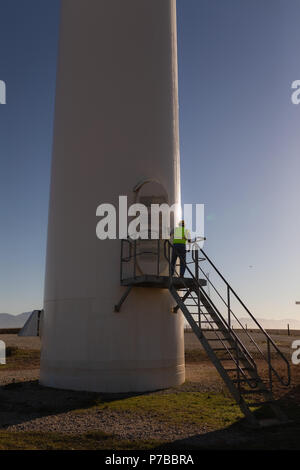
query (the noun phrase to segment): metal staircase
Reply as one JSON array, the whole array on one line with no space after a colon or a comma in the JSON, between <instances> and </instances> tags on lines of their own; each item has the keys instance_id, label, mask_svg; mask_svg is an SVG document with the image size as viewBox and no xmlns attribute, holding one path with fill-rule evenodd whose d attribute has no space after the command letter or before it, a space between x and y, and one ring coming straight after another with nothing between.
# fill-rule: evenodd
<instances>
[{"instance_id":1,"label":"metal staircase","mask_svg":"<svg viewBox=\"0 0 300 470\"><path fill-rule=\"evenodd\" d=\"M235 400L250 423L257 426L286 422L287 418L274 399L272 391L275 379L286 388L290 383L290 366L288 361L269 335L262 327L206 254L195 242L191 254L186 261L182 260L186 269L184 278L180 277L176 266L173 276L171 267L172 251L176 249L168 240L152 242L152 246L138 245L138 241L122 240L121 251L121 285L128 288L115 308L115 312L120 312L122 306L133 287L165 288L169 290L176 303L173 312L181 311ZM252 411L265 404L269 405L272 418L260 421ZM154 273L148 274L142 273L139 267L139 259L152 258ZM256 329L252 332L243 323L244 318L244 314ZM260 340L256 340L257 330L260 334ZM249 344L255 352L249 352Z\"/></svg>"},{"instance_id":2,"label":"metal staircase","mask_svg":"<svg viewBox=\"0 0 300 470\"><path fill-rule=\"evenodd\" d=\"M282 386L288 386L290 382L290 367L288 361L268 334L256 320L231 287L204 252L195 245L192 251L192 259L190 263L184 261L188 278L180 278L184 286L178 290L174 284L174 279L179 276L175 269L174 277L170 276L169 289L176 303L175 312L180 309L184 315L186 320L201 343L208 356L222 378L231 394L248 420L254 425L268 425L287 421L287 417L275 402L272 391L274 380L278 380ZM231 306L232 297L240 305L263 335L266 345L266 351L264 352L248 329L243 326ZM206 261L225 285L227 294L226 299L222 296L213 283L210 276L202 269L200 263ZM255 360L244 343L246 337L257 352L257 358L264 359L268 374L268 380L262 380ZM212 289L222 301L226 311L226 318L199 280L199 274L203 275ZM259 421L253 412L257 407L268 404L274 418ZM175 249L170 242L165 241L165 255L171 269L171 250ZM274 362L279 358L285 370L283 376L277 371ZM194 268L194 274L190 268L191 263ZM231 327L234 321L236 328ZM192 285L190 279L194 280Z\"/></svg>"}]
</instances>

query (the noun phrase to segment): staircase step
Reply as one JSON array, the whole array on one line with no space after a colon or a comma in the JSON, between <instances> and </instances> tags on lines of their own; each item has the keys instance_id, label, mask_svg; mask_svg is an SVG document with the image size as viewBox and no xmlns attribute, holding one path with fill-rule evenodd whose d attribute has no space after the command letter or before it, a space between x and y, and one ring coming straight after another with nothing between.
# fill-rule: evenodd
<instances>
[{"instance_id":1,"label":"staircase step","mask_svg":"<svg viewBox=\"0 0 300 470\"><path fill-rule=\"evenodd\" d=\"M236 359L240 360L244 360L246 358L243 356L238 356L238 359L235 355L232 359L232 357L225 356L227 357L218 357L217 355L218 360L222 362L223 361L234 361L232 362L236 363ZM252 368L251 370L253 370Z\"/></svg>"},{"instance_id":2,"label":"staircase step","mask_svg":"<svg viewBox=\"0 0 300 470\"><path fill-rule=\"evenodd\" d=\"M259 389L253 390L255 389L251 390L241 390L243 389L239 390L241 392L239 393L243 395L254 394L259 394L270 393L268 389Z\"/></svg>"},{"instance_id":3,"label":"staircase step","mask_svg":"<svg viewBox=\"0 0 300 470\"><path fill-rule=\"evenodd\" d=\"M214 352L221 351L236 351L236 348L230 347L226 348L217 348L213 349Z\"/></svg>"},{"instance_id":4,"label":"staircase step","mask_svg":"<svg viewBox=\"0 0 300 470\"><path fill-rule=\"evenodd\" d=\"M240 370L245 371L256 371L252 368L248 367L241 367ZM237 374L238 370L237 368L228 368L230 369L225 369L226 372L236 372Z\"/></svg>"},{"instance_id":5,"label":"staircase step","mask_svg":"<svg viewBox=\"0 0 300 470\"><path fill-rule=\"evenodd\" d=\"M208 342L209 341L228 341L232 338L228 337L226 338L206 338Z\"/></svg>"},{"instance_id":6,"label":"staircase step","mask_svg":"<svg viewBox=\"0 0 300 470\"><path fill-rule=\"evenodd\" d=\"M220 328L216 329L210 330L207 331L220 332L224 332L222 333L227 332L228 332L228 328L227 330L224 326L224 329L218 329Z\"/></svg>"},{"instance_id":7,"label":"staircase step","mask_svg":"<svg viewBox=\"0 0 300 470\"><path fill-rule=\"evenodd\" d=\"M266 405L273 405L274 403L274 401L268 400L269 401L257 402L251 403L247 403L247 406L250 407L258 407Z\"/></svg>"},{"instance_id":8,"label":"staircase step","mask_svg":"<svg viewBox=\"0 0 300 470\"><path fill-rule=\"evenodd\" d=\"M275 418L271 418L267 419L263 419L259 420L259 427L262 428L278 426L282 426L283 423L284 422L279 419Z\"/></svg>"},{"instance_id":9,"label":"staircase step","mask_svg":"<svg viewBox=\"0 0 300 470\"><path fill-rule=\"evenodd\" d=\"M244 383L255 382L259 382L259 379L253 378L248 378L246 379L233 379L232 382L235 383Z\"/></svg>"}]
</instances>

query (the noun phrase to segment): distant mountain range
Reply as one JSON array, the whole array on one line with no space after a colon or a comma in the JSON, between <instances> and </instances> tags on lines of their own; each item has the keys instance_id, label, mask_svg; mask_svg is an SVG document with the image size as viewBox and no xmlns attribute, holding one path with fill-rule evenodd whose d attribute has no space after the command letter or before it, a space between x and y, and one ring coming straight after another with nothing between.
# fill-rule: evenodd
<instances>
[{"instance_id":1,"label":"distant mountain range","mask_svg":"<svg viewBox=\"0 0 300 470\"><path fill-rule=\"evenodd\" d=\"M18 315L13 315L4 313L0 314L0 329L15 328L22 328L25 323L31 314L33 312L25 312Z\"/></svg>"},{"instance_id":2,"label":"distant mountain range","mask_svg":"<svg viewBox=\"0 0 300 470\"><path fill-rule=\"evenodd\" d=\"M0 329L15 328L22 328L32 312L25 312L18 315L13 315L4 313L0 314ZM277 330L287 329L287 325L288 323L291 329L296 330L300 330L300 321L293 319L271 320L258 318L257 320L264 329L273 329ZM247 325L248 329L255 329L256 327L255 323L249 318L241 318L240 321L243 326ZM239 328L237 322L233 322L233 328Z\"/></svg>"}]
</instances>

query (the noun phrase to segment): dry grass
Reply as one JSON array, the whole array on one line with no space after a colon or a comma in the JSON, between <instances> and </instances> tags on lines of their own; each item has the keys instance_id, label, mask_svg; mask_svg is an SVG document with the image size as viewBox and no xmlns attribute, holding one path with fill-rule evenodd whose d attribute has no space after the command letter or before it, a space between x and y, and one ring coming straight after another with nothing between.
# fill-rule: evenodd
<instances>
[{"instance_id":1,"label":"dry grass","mask_svg":"<svg viewBox=\"0 0 300 470\"><path fill-rule=\"evenodd\" d=\"M40 350L21 349L13 346L6 347L6 364L1 366L1 370L7 370L11 371L16 370L30 370L35 368L39 368L40 364Z\"/></svg>"}]
</instances>

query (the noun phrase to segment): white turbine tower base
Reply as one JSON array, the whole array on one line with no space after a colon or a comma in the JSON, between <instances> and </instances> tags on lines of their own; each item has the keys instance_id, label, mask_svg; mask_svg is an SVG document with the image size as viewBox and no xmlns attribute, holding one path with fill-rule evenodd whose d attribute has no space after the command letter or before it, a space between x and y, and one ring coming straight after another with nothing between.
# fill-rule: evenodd
<instances>
[{"instance_id":1,"label":"white turbine tower base","mask_svg":"<svg viewBox=\"0 0 300 470\"><path fill-rule=\"evenodd\" d=\"M138 288L133 290L119 314L114 313L114 306L125 291L120 285L120 241L99 241L96 236L96 210L99 204L108 203L117 205L120 195L127 195L129 205L137 198L134 189L141 181L158 181L164 189L170 205L180 202L177 67L176 4L174 0L62 0L59 55L57 79L55 121L47 252L41 364L41 383L47 386L77 390L108 392L146 391L179 385L184 379L183 315L170 313L173 303L167 290Z\"/></svg>"}]
</instances>

